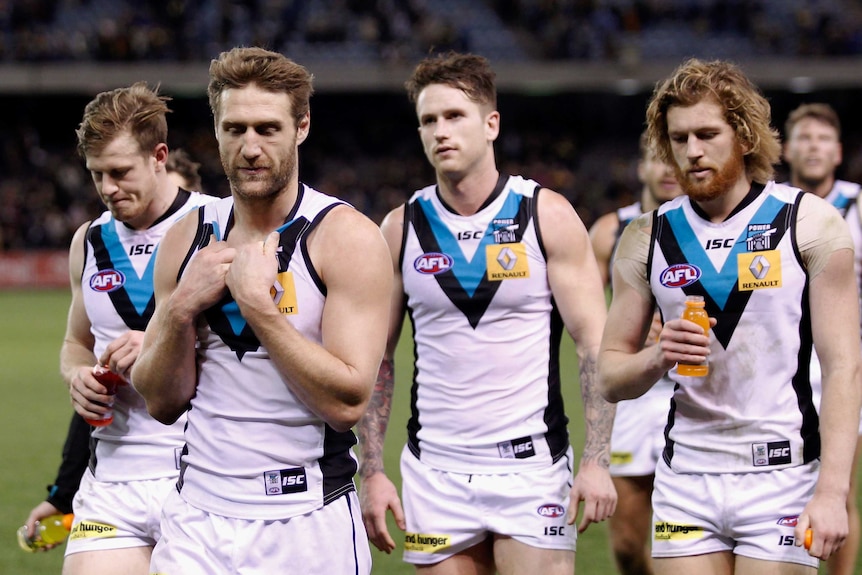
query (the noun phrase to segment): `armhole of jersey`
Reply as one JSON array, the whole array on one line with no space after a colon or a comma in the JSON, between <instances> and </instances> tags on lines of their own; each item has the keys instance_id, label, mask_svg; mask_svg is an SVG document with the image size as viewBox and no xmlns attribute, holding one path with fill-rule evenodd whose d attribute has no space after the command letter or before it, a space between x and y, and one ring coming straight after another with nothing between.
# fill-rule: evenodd
<instances>
[{"instance_id":1,"label":"armhole of jersey","mask_svg":"<svg viewBox=\"0 0 862 575\"><path fill-rule=\"evenodd\" d=\"M178 270L176 279L178 283L193 254L199 249L206 246L209 241L209 237L213 231L211 224L204 224L205 211L204 206L198 206L198 223L195 237L191 244L183 261Z\"/></svg>"},{"instance_id":2,"label":"armhole of jersey","mask_svg":"<svg viewBox=\"0 0 862 575\"><path fill-rule=\"evenodd\" d=\"M796 225L799 215L799 209L805 192L799 191L790 209L788 216L788 224L791 236L791 243L795 257L800 266L805 272L806 276L808 276L808 270L803 261L801 254L799 250L797 234L797 225Z\"/></svg>"},{"instance_id":3,"label":"armhole of jersey","mask_svg":"<svg viewBox=\"0 0 862 575\"><path fill-rule=\"evenodd\" d=\"M530 201L529 212L530 210L530 218L532 219L538 246L546 263L547 261L547 256L542 237L537 207L539 194L542 188L539 184L535 188L533 196L529 198L524 196L524 201Z\"/></svg>"},{"instance_id":4,"label":"armhole of jersey","mask_svg":"<svg viewBox=\"0 0 862 575\"><path fill-rule=\"evenodd\" d=\"M342 205L349 206L349 204L342 202L335 202L322 209L300 234L299 241L299 247L303 256L308 273L320 292L324 297L328 294L324 283L316 271L311 260L308 250L307 241L309 232L314 229L333 208Z\"/></svg>"},{"instance_id":5,"label":"armhole of jersey","mask_svg":"<svg viewBox=\"0 0 862 575\"><path fill-rule=\"evenodd\" d=\"M659 223L660 218L657 209L652 211L652 217L653 219L651 228L650 241L646 266L647 266L646 273L647 282L649 283L651 279L652 265L654 254L654 250L658 233Z\"/></svg>"},{"instance_id":6,"label":"armhole of jersey","mask_svg":"<svg viewBox=\"0 0 862 575\"><path fill-rule=\"evenodd\" d=\"M407 201L404 205L404 215L402 225L402 234L399 251L398 264L398 270L403 270L403 261L405 253L407 236L410 224L413 219L413 215L414 203Z\"/></svg>"},{"instance_id":7,"label":"armhole of jersey","mask_svg":"<svg viewBox=\"0 0 862 575\"><path fill-rule=\"evenodd\" d=\"M86 268L87 259L88 251L88 246L90 242L90 235L93 228L93 221L91 221L88 226L82 248L83 250L83 256L82 265L79 276L83 281L83 275Z\"/></svg>"}]
</instances>

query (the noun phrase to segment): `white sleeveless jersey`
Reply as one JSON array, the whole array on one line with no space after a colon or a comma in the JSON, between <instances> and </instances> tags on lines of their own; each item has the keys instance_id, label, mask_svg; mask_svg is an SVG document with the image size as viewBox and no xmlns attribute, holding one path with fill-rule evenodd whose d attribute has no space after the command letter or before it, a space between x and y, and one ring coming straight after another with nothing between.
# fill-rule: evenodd
<instances>
[{"instance_id":1,"label":"white sleeveless jersey","mask_svg":"<svg viewBox=\"0 0 862 575\"><path fill-rule=\"evenodd\" d=\"M337 433L296 397L243 317L229 293L218 304L204 311L198 323L198 385L189 410L178 490L187 502L204 511L234 518L273 520L307 514L355 488L352 479L358 466L351 447L357 442L352 431ZM321 344L321 322L326 289L307 257L306 243L308 234L339 201L301 184L296 205L280 228L279 275L271 293L283 315L304 337ZM221 240L229 237L233 226L233 198L226 198L199 210L198 239L191 249L190 256L206 243L211 233Z\"/></svg>"},{"instance_id":2,"label":"white sleeveless jersey","mask_svg":"<svg viewBox=\"0 0 862 575\"><path fill-rule=\"evenodd\" d=\"M712 223L697 214L687 196L679 197L661 206L651 225L651 245L637 246L639 229L635 223L624 232L618 260L629 257L646 264L647 280L665 317L680 317L687 295L703 295L709 316L718 320L711 332L710 374L705 377L681 377L674 368L668 374L677 384L671 405L664 460L677 473L715 473L763 471L795 466L815 460L820 454L819 420L813 403L809 367L813 347L807 294L808 280L805 264L817 254L852 246L839 214L816 196L805 202L805 213L799 213L803 191L769 181L765 188L757 184L730 217L722 223ZM625 278L636 286L637 277Z\"/></svg>"},{"instance_id":3,"label":"white sleeveless jersey","mask_svg":"<svg viewBox=\"0 0 862 575\"><path fill-rule=\"evenodd\" d=\"M537 233L536 196L540 187L535 181L502 176L488 203L473 216L459 216L442 203L434 185L416 192L405 207L405 232L400 264L409 316L414 327L415 373L411 397L412 416L408 424L408 447L414 455L434 468L463 473L494 473L547 466L564 455L568 446L567 423L560 391L559 346L563 325L552 299L543 247Z\"/></svg>"},{"instance_id":4,"label":"white sleeveless jersey","mask_svg":"<svg viewBox=\"0 0 862 575\"><path fill-rule=\"evenodd\" d=\"M86 234L84 267L82 277L83 300L95 340L94 353L99 358L110 342L129 330L145 330L154 310L153 271L158 245L170 226L193 208L214 201L216 197L181 190L172 206L164 216L146 230L134 230L113 218L107 211L91 223ZM113 408L114 420L110 425L93 429L92 435L95 446L90 462L99 481L122 481L152 479L173 476L178 473L178 456L182 443L183 418L171 426L165 426L148 415L144 400L130 384L119 387Z\"/></svg>"}]
</instances>

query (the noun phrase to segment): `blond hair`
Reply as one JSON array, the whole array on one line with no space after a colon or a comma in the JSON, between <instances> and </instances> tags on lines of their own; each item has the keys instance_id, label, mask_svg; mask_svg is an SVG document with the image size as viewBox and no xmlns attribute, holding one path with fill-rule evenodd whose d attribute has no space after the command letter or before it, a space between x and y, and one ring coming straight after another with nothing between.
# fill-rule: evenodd
<instances>
[{"instance_id":1,"label":"blond hair","mask_svg":"<svg viewBox=\"0 0 862 575\"><path fill-rule=\"evenodd\" d=\"M712 99L723 108L725 121L732 127L743 150L746 173L755 182L764 183L773 177L775 164L780 161L781 145L777 131L771 126L771 110L768 102L757 87L750 81L736 65L722 61L705 62L697 59L689 59L677 68L670 77L657 84L647 109L647 129L650 141L660 159L672 165L674 161L667 125L667 111L672 106L692 106L705 99Z\"/></svg>"}]
</instances>

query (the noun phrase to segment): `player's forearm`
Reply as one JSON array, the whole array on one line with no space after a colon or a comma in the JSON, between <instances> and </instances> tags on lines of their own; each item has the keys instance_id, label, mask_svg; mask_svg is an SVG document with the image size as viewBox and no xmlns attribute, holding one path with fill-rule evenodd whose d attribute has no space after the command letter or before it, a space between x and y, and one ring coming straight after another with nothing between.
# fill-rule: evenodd
<instances>
[{"instance_id":1,"label":"player's forearm","mask_svg":"<svg viewBox=\"0 0 862 575\"><path fill-rule=\"evenodd\" d=\"M828 492L846 496L849 489L853 458L858 436L860 395L859 376L858 371L855 375L849 372L834 376L824 374L821 407L821 421L829 424L821 426L821 467L817 487L817 492ZM846 382L857 382L852 385Z\"/></svg>"},{"instance_id":2,"label":"player's forearm","mask_svg":"<svg viewBox=\"0 0 862 575\"><path fill-rule=\"evenodd\" d=\"M381 363L373 394L367 409L356 428L359 436L360 460L359 472L360 478L366 478L376 473L384 471L383 458L383 451L386 432L391 412L391 406L394 388L394 360L385 357Z\"/></svg>"},{"instance_id":3,"label":"player's forearm","mask_svg":"<svg viewBox=\"0 0 862 575\"><path fill-rule=\"evenodd\" d=\"M148 412L156 419L167 424L172 423L185 411L194 393L197 381L196 360L196 337L193 317L172 304L171 298L166 303L164 307L157 310L146 332L141 351L132 369L132 382L135 388L146 400Z\"/></svg>"},{"instance_id":4,"label":"player's forearm","mask_svg":"<svg viewBox=\"0 0 862 575\"><path fill-rule=\"evenodd\" d=\"M599 356L599 368L597 388L601 396L610 402L615 403L619 401L637 398L645 393L670 369L655 359L659 346L652 345L636 353L630 353L604 349Z\"/></svg>"},{"instance_id":5,"label":"player's forearm","mask_svg":"<svg viewBox=\"0 0 862 575\"><path fill-rule=\"evenodd\" d=\"M371 359L377 352L368 345L372 340L364 337L360 327L352 332L351 343L338 345L339 334L332 337L328 348L305 337L281 315L269 300L260 306L254 307L240 305L240 309L262 345L267 351L277 370L284 376L291 390L306 406L337 431L345 431L356 425L366 409L374 384L374 365Z\"/></svg>"},{"instance_id":6,"label":"player's forearm","mask_svg":"<svg viewBox=\"0 0 862 575\"><path fill-rule=\"evenodd\" d=\"M67 386L70 386L78 371L82 366L93 367L97 361L92 349L86 347L76 341L65 339L62 345L60 353L60 373Z\"/></svg>"},{"instance_id":7,"label":"player's forearm","mask_svg":"<svg viewBox=\"0 0 862 575\"><path fill-rule=\"evenodd\" d=\"M585 441L582 460L595 462L603 467L608 468L610 461L610 440L616 408L614 404L608 402L601 396L598 383L596 352L589 352L582 355L579 364L580 382L585 424Z\"/></svg>"}]
</instances>

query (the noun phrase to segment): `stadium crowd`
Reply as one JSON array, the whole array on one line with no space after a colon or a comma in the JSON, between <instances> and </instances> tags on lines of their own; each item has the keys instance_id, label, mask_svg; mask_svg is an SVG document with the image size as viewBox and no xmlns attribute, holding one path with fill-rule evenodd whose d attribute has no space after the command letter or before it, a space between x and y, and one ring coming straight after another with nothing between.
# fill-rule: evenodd
<instances>
[{"instance_id":1,"label":"stadium crowd","mask_svg":"<svg viewBox=\"0 0 862 575\"><path fill-rule=\"evenodd\" d=\"M275 48L310 66L327 58L376 64L413 62L433 48L477 51L495 61L567 59L609 61L616 59L681 58L701 45L715 57L853 55L862 53L862 7L845 0L694 0L564 0L558 1L372 0L172 0L166 2L119 0L0 0L0 65L48 62L205 61L228 45L259 44ZM635 140L642 126L645 94L626 97L609 94L567 94L535 98L500 95L507 124L518 124L497 142L502 168L510 173L523 173L566 195L588 225L600 214L632 200L637 189ZM54 108L52 117L76 118L80 96L40 96L4 94L2 98L0 148L0 249L66 248L77 224L101 211L89 189L89 178L69 139L74 124L56 125L46 118L44 108ZM315 94L312 110L328 106L305 145L302 178L326 192L346 198L376 221L430 177L421 152L414 139L415 117L401 94L344 94ZM170 118L172 145L184 147L201 163L205 191L219 196L227 193L204 100L176 98ZM847 121L844 170L847 179L862 180L862 149L853 107L847 97L835 106ZM803 96L793 95L773 111L777 123Z\"/></svg>"},{"instance_id":2,"label":"stadium crowd","mask_svg":"<svg viewBox=\"0 0 862 575\"><path fill-rule=\"evenodd\" d=\"M429 47L481 52L489 57L614 61L623 58L683 57L706 45L724 52L715 56L838 56L862 54L862 7L852 0L488 0L482 3L469 0L170 0L166 2L122 0L3 0L0 5L0 62L85 61L207 61L217 52L232 45L266 45L303 61L335 57L361 62L410 62L427 53Z\"/></svg>"}]
</instances>

